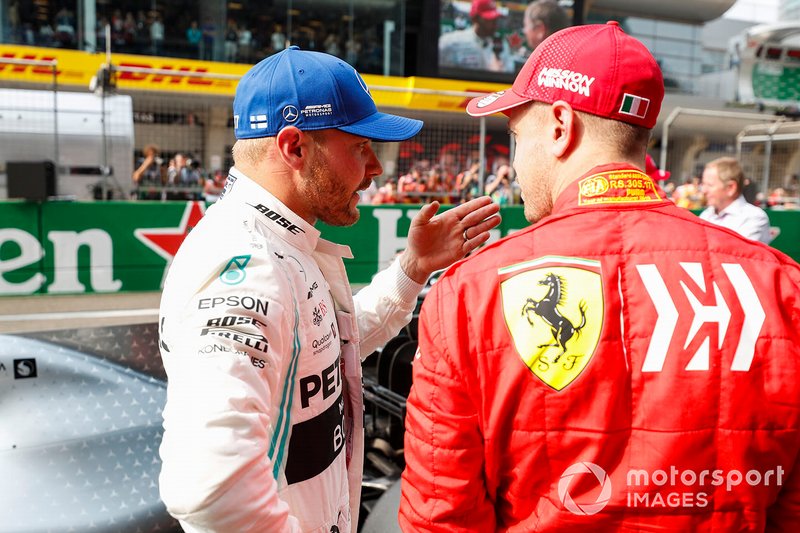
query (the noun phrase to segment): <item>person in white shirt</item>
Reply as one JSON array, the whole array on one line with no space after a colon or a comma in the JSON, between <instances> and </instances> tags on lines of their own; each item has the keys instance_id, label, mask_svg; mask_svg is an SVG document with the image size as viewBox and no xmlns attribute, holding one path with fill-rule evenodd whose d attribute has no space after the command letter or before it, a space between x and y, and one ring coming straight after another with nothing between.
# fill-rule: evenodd
<instances>
[{"instance_id":1,"label":"person in white shirt","mask_svg":"<svg viewBox=\"0 0 800 533\"><path fill-rule=\"evenodd\" d=\"M714 160L707 164L704 170L702 178L702 190L706 198L707 208L700 214L700 218L715 224L728 228L750 239L755 240L768 244L772 239L770 232L770 223L767 214L760 208L747 202L742 194L744 179L744 174L740 165L734 157L723 157Z\"/></svg>"},{"instance_id":2,"label":"person in white shirt","mask_svg":"<svg viewBox=\"0 0 800 533\"><path fill-rule=\"evenodd\" d=\"M473 0L471 7L470 14L472 25L465 29L451 32L441 35L438 43L439 53L439 65L443 67L453 67L484 70L495 72L513 72L514 67L513 58L507 40L494 37L497 30L497 20L501 15L496 6L494 0Z\"/></svg>"}]
</instances>

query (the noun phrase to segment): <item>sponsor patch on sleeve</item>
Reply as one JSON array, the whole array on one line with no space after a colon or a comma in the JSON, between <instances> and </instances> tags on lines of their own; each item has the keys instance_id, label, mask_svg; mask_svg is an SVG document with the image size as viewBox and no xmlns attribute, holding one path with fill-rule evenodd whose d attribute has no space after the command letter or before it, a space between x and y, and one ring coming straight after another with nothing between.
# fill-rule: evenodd
<instances>
[{"instance_id":1,"label":"sponsor patch on sleeve","mask_svg":"<svg viewBox=\"0 0 800 533\"><path fill-rule=\"evenodd\" d=\"M583 179L579 182L578 199L578 205L585 206L589 205L629 203L656 202L662 201L654 181L647 175L637 170L623 170L596 174Z\"/></svg>"}]
</instances>

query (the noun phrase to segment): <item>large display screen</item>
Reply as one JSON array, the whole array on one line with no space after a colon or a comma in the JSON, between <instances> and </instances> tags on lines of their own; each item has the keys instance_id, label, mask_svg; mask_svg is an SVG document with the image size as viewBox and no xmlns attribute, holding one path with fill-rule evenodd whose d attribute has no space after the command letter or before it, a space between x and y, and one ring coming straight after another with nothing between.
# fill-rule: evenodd
<instances>
[{"instance_id":1,"label":"large display screen","mask_svg":"<svg viewBox=\"0 0 800 533\"><path fill-rule=\"evenodd\" d=\"M573 19L571 2L551 0L520 1L470 0L440 0L440 32L438 42L439 76L505 82L511 81L539 42L552 32L571 24Z\"/></svg>"}]
</instances>

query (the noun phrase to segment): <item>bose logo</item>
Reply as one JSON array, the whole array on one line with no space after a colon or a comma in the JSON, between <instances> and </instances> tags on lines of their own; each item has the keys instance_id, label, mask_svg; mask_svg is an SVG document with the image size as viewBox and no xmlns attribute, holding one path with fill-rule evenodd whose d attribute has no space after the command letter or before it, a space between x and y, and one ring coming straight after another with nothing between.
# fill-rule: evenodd
<instances>
[{"instance_id":1,"label":"bose logo","mask_svg":"<svg viewBox=\"0 0 800 533\"><path fill-rule=\"evenodd\" d=\"M305 233L305 230L296 225L292 222L273 210L262 204L255 205L249 204L250 205L263 214L269 219L275 222L282 227L286 228L290 233L294 234Z\"/></svg>"}]
</instances>

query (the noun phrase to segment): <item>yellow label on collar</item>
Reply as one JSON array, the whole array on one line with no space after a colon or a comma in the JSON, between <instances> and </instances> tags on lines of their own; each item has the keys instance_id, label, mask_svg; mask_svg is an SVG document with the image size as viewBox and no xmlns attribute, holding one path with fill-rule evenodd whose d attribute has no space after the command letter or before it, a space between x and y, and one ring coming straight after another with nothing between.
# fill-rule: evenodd
<instances>
[{"instance_id":1,"label":"yellow label on collar","mask_svg":"<svg viewBox=\"0 0 800 533\"><path fill-rule=\"evenodd\" d=\"M578 205L616 204L622 203L658 202L662 200L657 191L655 183L648 175L636 170L622 170L601 173L590 176L580 181L578 185Z\"/></svg>"}]
</instances>

